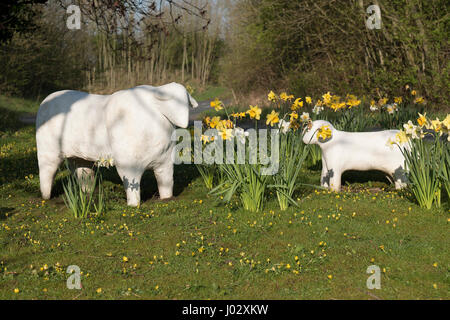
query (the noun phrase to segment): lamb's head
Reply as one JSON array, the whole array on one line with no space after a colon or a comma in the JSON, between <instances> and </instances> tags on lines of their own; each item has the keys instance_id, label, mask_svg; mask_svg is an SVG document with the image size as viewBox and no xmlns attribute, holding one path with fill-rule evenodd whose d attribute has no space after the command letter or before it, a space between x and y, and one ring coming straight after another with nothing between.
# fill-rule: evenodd
<instances>
[{"instance_id":1,"label":"lamb's head","mask_svg":"<svg viewBox=\"0 0 450 320\"><path fill-rule=\"evenodd\" d=\"M320 145L328 142L333 139L334 133L336 130L330 122L323 120L317 120L315 121L309 122L307 127L305 128L303 138L303 142L306 144L316 144Z\"/></svg>"}]
</instances>

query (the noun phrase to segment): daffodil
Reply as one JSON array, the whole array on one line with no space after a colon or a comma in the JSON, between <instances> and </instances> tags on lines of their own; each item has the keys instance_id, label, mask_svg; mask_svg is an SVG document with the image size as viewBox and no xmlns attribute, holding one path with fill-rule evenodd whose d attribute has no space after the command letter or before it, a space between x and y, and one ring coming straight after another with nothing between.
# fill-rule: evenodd
<instances>
[{"instance_id":1,"label":"daffodil","mask_svg":"<svg viewBox=\"0 0 450 320\"><path fill-rule=\"evenodd\" d=\"M223 109L223 104L217 97L215 100L210 102L210 106L216 110L217 111L219 111Z\"/></svg>"},{"instance_id":2,"label":"daffodil","mask_svg":"<svg viewBox=\"0 0 450 320\"><path fill-rule=\"evenodd\" d=\"M401 145L407 143L409 139L405 131L402 130L398 132L395 137L396 137L396 142Z\"/></svg>"},{"instance_id":3,"label":"daffodil","mask_svg":"<svg viewBox=\"0 0 450 320\"><path fill-rule=\"evenodd\" d=\"M210 122L209 124L210 128L214 129L215 128L216 128L218 124L219 124L221 120L220 117L216 116L217 117L213 117Z\"/></svg>"},{"instance_id":4,"label":"daffodil","mask_svg":"<svg viewBox=\"0 0 450 320\"><path fill-rule=\"evenodd\" d=\"M294 102L292 106L291 105L291 110L294 111L295 111L303 107L304 104L302 100L300 99L302 98L297 98Z\"/></svg>"},{"instance_id":5,"label":"daffodil","mask_svg":"<svg viewBox=\"0 0 450 320\"><path fill-rule=\"evenodd\" d=\"M280 94L280 99L281 99L286 102L287 100L291 100L295 97L293 95L289 95L285 92L284 92Z\"/></svg>"},{"instance_id":6,"label":"daffodil","mask_svg":"<svg viewBox=\"0 0 450 320\"><path fill-rule=\"evenodd\" d=\"M201 140L203 143L204 144L208 143L210 141L210 137L205 135L201 135Z\"/></svg>"},{"instance_id":7,"label":"daffodil","mask_svg":"<svg viewBox=\"0 0 450 320\"><path fill-rule=\"evenodd\" d=\"M255 106L251 106L250 104L250 110L249 110L245 113L249 114L250 118L253 119L260 120L260 116L262 112L262 111L257 105Z\"/></svg>"},{"instance_id":8,"label":"daffodil","mask_svg":"<svg viewBox=\"0 0 450 320\"><path fill-rule=\"evenodd\" d=\"M290 120L291 122L297 119L298 119L298 116L299 118L297 111L296 113L295 111L291 113L290 116Z\"/></svg>"},{"instance_id":9,"label":"daffodil","mask_svg":"<svg viewBox=\"0 0 450 320\"><path fill-rule=\"evenodd\" d=\"M309 113L305 112L303 112L300 118L300 119L302 122L306 122L310 120L310 116Z\"/></svg>"},{"instance_id":10,"label":"daffodil","mask_svg":"<svg viewBox=\"0 0 450 320\"><path fill-rule=\"evenodd\" d=\"M437 117L436 120L432 120L431 123L431 128L436 132L440 132L441 130L442 125L440 120Z\"/></svg>"},{"instance_id":11,"label":"daffodil","mask_svg":"<svg viewBox=\"0 0 450 320\"><path fill-rule=\"evenodd\" d=\"M419 97L415 99L414 102L416 104L425 104L425 99L423 97Z\"/></svg>"},{"instance_id":12,"label":"daffodil","mask_svg":"<svg viewBox=\"0 0 450 320\"><path fill-rule=\"evenodd\" d=\"M388 98L383 98L379 100L378 103L379 106L383 106L387 104L388 100Z\"/></svg>"},{"instance_id":13,"label":"daffodil","mask_svg":"<svg viewBox=\"0 0 450 320\"><path fill-rule=\"evenodd\" d=\"M412 96L416 96L417 92L416 90L412 90L411 93Z\"/></svg>"},{"instance_id":14,"label":"daffodil","mask_svg":"<svg viewBox=\"0 0 450 320\"><path fill-rule=\"evenodd\" d=\"M233 130L231 129L225 129L227 128L223 129L219 132L220 137L224 140L228 140L232 138L233 136Z\"/></svg>"},{"instance_id":15,"label":"daffodil","mask_svg":"<svg viewBox=\"0 0 450 320\"><path fill-rule=\"evenodd\" d=\"M312 104L312 98L308 96L306 97L305 98L306 103L311 104Z\"/></svg>"},{"instance_id":16,"label":"daffodil","mask_svg":"<svg viewBox=\"0 0 450 320\"><path fill-rule=\"evenodd\" d=\"M419 119L418 117L417 121L420 127L422 127L426 125L427 123L426 113L423 115L419 113Z\"/></svg>"},{"instance_id":17,"label":"daffodil","mask_svg":"<svg viewBox=\"0 0 450 320\"><path fill-rule=\"evenodd\" d=\"M316 104L312 110L313 113L317 115L321 113L324 109L324 107L320 105Z\"/></svg>"},{"instance_id":18,"label":"daffodil","mask_svg":"<svg viewBox=\"0 0 450 320\"><path fill-rule=\"evenodd\" d=\"M396 112L397 110L396 104L390 104L385 106L388 113L390 114L394 114L395 110Z\"/></svg>"},{"instance_id":19,"label":"daffodil","mask_svg":"<svg viewBox=\"0 0 450 320\"><path fill-rule=\"evenodd\" d=\"M378 108L375 101L373 99L370 104L370 111L374 112L378 110Z\"/></svg>"},{"instance_id":20,"label":"daffodil","mask_svg":"<svg viewBox=\"0 0 450 320\"><path fill-rule=\"evenodd\" d=\"M413 139L417 139L420 137L417 135L417 131L418 127L414 125L412 121L410 120L409 119L408 123L403 125L405 132L407 136L411 136Z\"/></svg>"},{"instance_id":21,"label":"daffodil","mask_svg":"<svg viewBox=\"0 0 450 320\"><path fill-rule=\"evenodd\" d=\"M331 103L332 95L331 96L330 92L328 92L322 96L323 100L323 102L325 105L329 105Z\"/></svg>"},{"instance_id":22,"label":"daffodil","mask_svg":"<svg viewBox=\"0 0 450 320\"><path fill-rule=\"evenodd\" d=\"M279 127L281 130L281 132L285 134L286 133L289 131L290 125L291 123L282 119L281 119L279 123Z\"/></svg>"},{"instance_id":23,"label":"daffodil","mask_svg":"<svg viewBox=\"0 0 450 320\"><path fill-rule=\"evenodd\" d=\"M271 113L267 115L267 119L266 124L268 125L270 124L272 126L277 123L279 122L279 113L272 110L272 112Z\"/></svg>"},{"instance_id":24,"label":"daffodil","mask_svg":"<svg viewBox=\"0 0 450 320\"><path fill-rule=\"evenodd\" d=\"M400 104L403 102L403 98L401 97L395 97L394 100L395 103Z\"/></svg>"},{"instance_id":25,"label":"daffodil","mask_svg":"<svg viewBox=\"0 0 450 320\"><path fill-rule=\"evenodd\" d=\"M320 127L317 133L317 138L321 141L325 141L332 137L332 132L329 126L330 125L322 125L324 126Z\"/></svg>"},{"instance_id":26,"label":"daffodil","mask_svg":"<svg viewBox=\"0 0 450 320\"><path fill-rule=\"evenodd\" d=\"M274 102L277 100L277 96L273 91L270 91L269 95L268 93L268 99L269 101Z\"/></svg>"}]
</instances>

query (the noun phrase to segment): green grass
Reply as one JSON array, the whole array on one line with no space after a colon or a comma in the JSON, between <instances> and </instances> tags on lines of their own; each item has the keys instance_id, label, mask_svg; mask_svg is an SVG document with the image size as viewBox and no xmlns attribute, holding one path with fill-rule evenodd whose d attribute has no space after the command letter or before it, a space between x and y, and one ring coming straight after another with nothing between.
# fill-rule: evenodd
<instances>
[{"instance_id":1,"label":"green grass","mask_svg":"<svg viewBox=\"0 0 450 320\"><path fill-rule=\"evenodd\" d=\"M206 88L200 89L196 89L193 94L193 96L196 100L200 102L201 101L212 100L216 98L223 99L230 98L231 96L230 90L224 87L218 86L207 86Z\"/></svg>"},{"instance_id":2,"label":"green grass","mask_svg":"<svg viewBox=\"0 0 450 320\"><path fill-rule=\"evenodd\" d=\"M261 213L251 213L237 207L236 202L226 205L218 199L208 195L194 166L176 166L175 181L175 200L161 201L156 198L156 185L152 172L147 173L143 180L143 197L145 201L139 209L127 208L125 194L115 170L104 170L105 184L111 206L105 216L82 220L74 219L63 203L61 181L65 171L58 174L52 199L44 202L40 198L34 131L34 126L21 126L12 119L0 129L0 299L273 299L448 299L450 290L448 229L450 221L448 203L442 209L422 210L404 194L396 192L374 174L370 175L372 182L364 181L364 176L347 175L348 192L337 194L305 187L296 194L300 207L281 212L274 197ZM78 265L82 272L82 290L70 290L66 288L68 265ZM384 270L381 277L381 290L366 289L367 267L374 264ZM306 170L301 173L301 181L319 184L319 170Z\"/></svg>"}]
</instances>

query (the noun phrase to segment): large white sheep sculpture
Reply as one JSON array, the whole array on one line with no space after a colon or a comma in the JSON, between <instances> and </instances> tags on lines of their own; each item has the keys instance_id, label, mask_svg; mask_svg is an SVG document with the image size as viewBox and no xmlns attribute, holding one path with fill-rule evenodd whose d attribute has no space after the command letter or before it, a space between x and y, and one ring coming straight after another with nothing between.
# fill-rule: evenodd
<instances>
[{"instance_id":1,"label":"large white sheep sculpture","mask_svg":"<svg viewBox=\"0 0 450 320\"><path fill-rule=\"evenodd\" d=\"M390 140L394 141L398 130L390 130L374 132L347 132L336 130L330 122L322 120L319 120L310 122L304 133L303 140L307 144L318 144L322 151L322 164L321 185L337 192L341 190L341 177L344 172L350 170L364 171L373 170L378 170L386 173L393 178L396 189L400 189L406 186L406 178L404 168L404 157L400 149L387 143Z\"/></svg>"},{"instance_id":2,"label":"large white sheep sculpture","mask_svg":"<svg viewBox=\"0 0 450 320\"><path fill-rule=\"evenodd\" d=\"M37 114L36 125L36 139L41 193L44 199L50 199L53 179L58 168L64 158L72 159L76 166L77 175L83 173L92 176L92 164L102 158L109 158L113 160L119 174L124 183L128 205L137 207L140 203L140 181L145 170L153 168L157 182L160 198L163 199L172 197L173 189L173 160L172 153L175 143L170 140L175 126L187 128L189 119L189 106L198 107L197 103L181 84L171 83L160 87L140 86L131 89L119 91L111 95L98 95L69 90L55 92L47 97L41 104Z\"/></svg>"}]
</instances>

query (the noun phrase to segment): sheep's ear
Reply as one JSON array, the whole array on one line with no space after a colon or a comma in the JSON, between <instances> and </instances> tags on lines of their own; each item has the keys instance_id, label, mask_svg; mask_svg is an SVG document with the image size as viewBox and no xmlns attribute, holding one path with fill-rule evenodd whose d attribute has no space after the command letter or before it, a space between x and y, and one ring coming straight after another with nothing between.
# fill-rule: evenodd
<instances>
[{"instance_id":1,"label":"sheep's ear","mask_svg":"<svg viewBox=\"0 0 450 320\"><path fill-rule=\"evenodd\" d=\"M171 122L175 125L182 128L187 128L189 120L189 105L194 103L189 99L187 91L183 86L176 84L172 84L157 88L154 92L153 96L155 101L155 105L158 110ZM197 104L193 98L191 99Z\"/></svg>"},{"instance_id":2,"label":"sheep's ear","mask_svg":"<svg viewBox=\"0 0 450 320\"><path fill-rule=\"evenodd\" d=\"M197 108L198 106L198 104L196 100L188 93L187 93L189 101L192 107L193 108Z\"/></svg>"}]
</instances>

